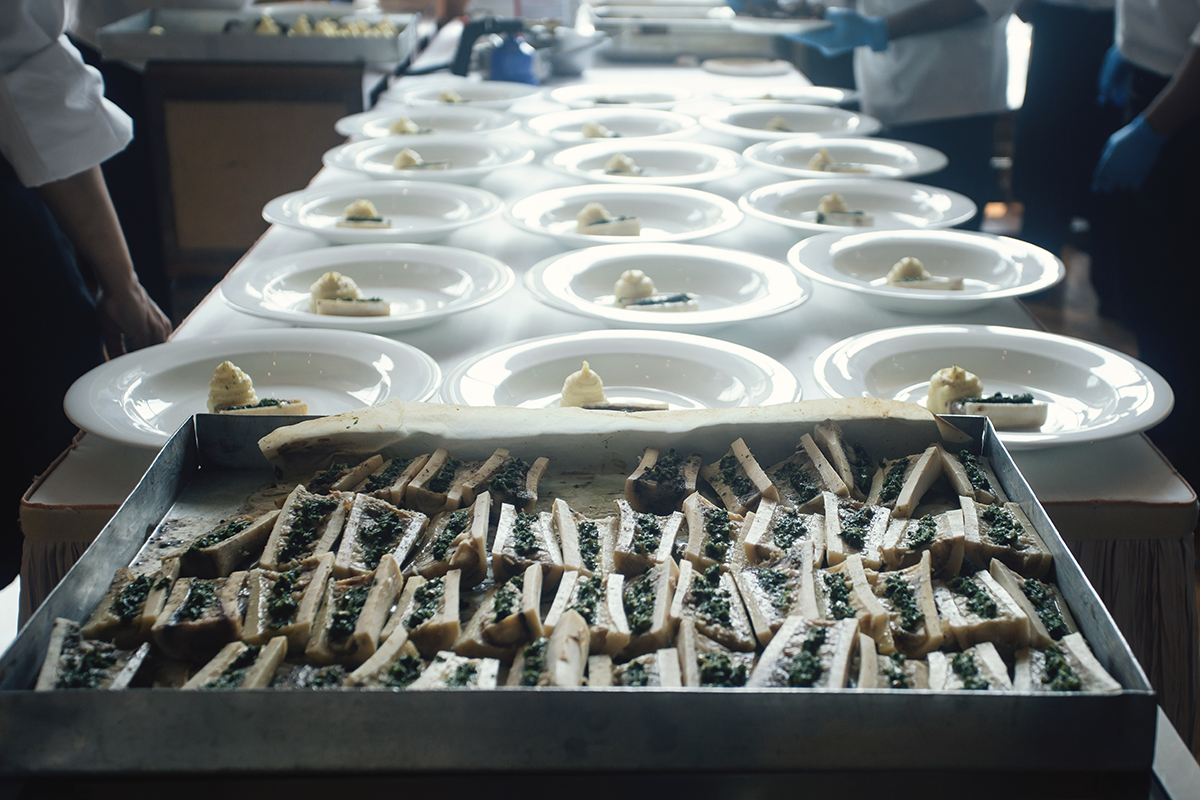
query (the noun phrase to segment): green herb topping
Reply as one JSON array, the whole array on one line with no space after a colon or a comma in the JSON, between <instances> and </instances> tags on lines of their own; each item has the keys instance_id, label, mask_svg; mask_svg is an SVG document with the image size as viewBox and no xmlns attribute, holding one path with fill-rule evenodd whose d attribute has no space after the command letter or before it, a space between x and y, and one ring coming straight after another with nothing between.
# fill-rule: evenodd
<instances>
[{"instance_id":1,"label":"green herb topping","mask_svg":"<svg viewBox=\"0 0 1200 800\"><path fill-rule=\"evenodd\" d=\"M907 539L908 547L913 550L918 550L930 544L935 540L937 533L937 523L933 516L927 516L919 520L915 528L910 526L907 532Z\"/></svg>"},{"instance_id":2,"label":"green herb topping","mask_svg":"<svg viewBox=\"0 0 1200 800\"><path fill-rule=\"evenodd\" d=\"M1065 619L1058 609L1056 600L1046 585L1037 579L1027 578L1023 582L1022 591L1034 607L1038 617L1052 638L1058 639L1066 635L1069 631Z\"/></svg>"},{"instance_id":3,"label":"green herb topping","mask_svg":"<svg viewBox=\"0 0 1200 800\"><path fill-rule=\"evenodd\" d=\"M826 641L828 633L827 628L820 626L813 626L808 632L799 651L793 658L787 670L788 687L812 687L824 672L820 661L819 654L820 648Z\"/></svg>"},{"instance_id":4,"label":"green herb topping","mask_svg":"<svg viewBox=\"0 0 1200 800\"><path fill-rule=\"evenodd\" d=\"M1059 646L1052 644L1045 649L1045 673L1042 677L1042 683L1048 686L1051 691L1078 691L1082 689L1082 681L1067 659L1064 652Z\"/></svg>"},{"instance_id":5,"label":"green herb topping","mask_svg":"<svg viewBox=\"0 0 1200 800\"><path fill-rule=\"evenodd\" d=\"M823 577L824 583L828 593L830 615L836 620L854 617L857 613L850 603L851 591L851 585L849 580L843 573L825 573Z\"/></svg>"},{"instance_id":6,"label":"green herb topping","mask_svg":"<svg viewBox=\"0 0 1200 800\"><path fill-rule=\"evenodd\" d=\"M719 462L719 473L722 480L729 489L739 498L754 493L754 486L747 476L738 458L733 453L723 457Z\"/></svg>"},{"instance_id":7,"label":"green herb topping","mask_svg":"<svg viewBox=\"0 0 1200 800\"><path fill-rule=\"evenodd\" d=\"M918 607L914 590L906 580L899 575L893 574L886 579L884 587L884 597L891 601L895 609L900 615L901 628L910 633L915 632L924 619L924 614Z\"/></svg>"},{"instance_id":8,"label":"green herb topping","mask_svg":"<svg viewBox=\"0 0 1200 800\"><path fill-rule=\"evenodd\" d=\"M880 659L883 664L884 676L890 688L897 689L904 689L911 688L910 677L905 669L906 657L902 654L897 653L890 656L881 655Z\"/></svg>"},{"instance_id":9,"label":"green herb topping","mask_svg":"<svg viewBox=\"0 0 1200 800\"><path fill-rule=\"evenodd\" d=\"M203 686L204 689L235 689L240 687L245 678L248 671L255 663L261 650L261 646L246 646L218 676Z\"/></svg>"},{"instance_id":10,"label":"green herb topping","mask_svg":"<svg viewBox=\"0 0 1200 800\"><path fill-rule=\"evenodd\" d=\"M339 501L331 498L309 498L297 504L294 510L291 530L277 557L279 564L287 563L307 555L317 537L320 523L338 507Z\"/></svg>"},{"instance_id":11,"label":"green herb topping","mask_svg":"<svg viewBox=\"0 0 1200 800\"><path fill-rule=\"evenodd\" d=\"M382 677L382 681L385 686L396 688L405 688L411 684L420 676L423 666L421 659L416 655L406 654L401 656L388 667Z\"/></svg>"},{"instance_id":12,"label":"green herb topping","mask_svg":"<svg viewBox=\"0 0 1200 800\"><path fill-rule=\"evenodd\" d=\"M299 567L280 574L268 594L266 604L266 613L273 627L282 627L293 619L299 607L299 601L294 595L299 579L304 572Z\"/></svg>"},{"instance_id":13,"label":"green herb topping","mask_svg":"<svg viewBox=\"0 0 1200 800\"><path fill-rule=\"evenodd\" d=\"M972 579L961 576L956 576L949 583L950 588L956 593L967 598L967 606L970 611L978 616L989 619L995 618L999 611L996 603L987 591Z\"/></svg>"},{"instance_id":14,"label":"green herb topping","mask_svg":"<svg viewBox=\"0 0 1200 800\"><path fill-rule=\"evenodd\" d=\"M594 624L597 606L603 594L604 588L604 581L599 575L588 577L580 577L577 581L574 591L575 597L574 602L569 606L568 610L574 609L585 621L589 625Z\"/></svg>"},{"instance_id":15,"label":"green herb topping","mask_svg":"<svg viewBox=\"0 0 1200 800\"><path fill-rule=\"evenodd\" d=\"M72 654L65 656L55 686L60 689L95 688L101 685L117 662L116 653L98 650L94 647L79 654Z\"/></svg>"},{"instance_id":16,"label":"green herb topping","mask_svg":"<svg viewBox=\"0 0 1200 800\"><path fill-rule=\"evenodd\" d=\"M114 601L111 610L120 622L127 624L131 623L142 609L152 587L153 579L149 576L142 575L136 578L128 584L118 595Z\"/></svg>"},{"instance_id":17,"label":"green herb topping","mask_svg":"<svg viewBox=\"0 0 1200 800\"><path fill-rule=\"evenodd\" d=\"M308 486L308 491L318 494L326 494L331 488L333 483L340 479L350 469L351 465L346 463L334 464L324 471L312 478Z\"/></svg>"},{"instance_id":18,"label":"green herb topping","mask_svg":"<svg viewBox=\"0 0 1200 800\"><path fill-rule=\"evenodd\" d=\"M724 557L733 539L733 522L728 512L723 509L714 509L707 516L705 520L705 531L709 539L704 544L703 551L706 556L720 562Z\"/></svg>"},{"instance_id":19,"label":"green herb topping","mask_svg":"<svg viewBox=\"0 0 1200 800\"><path fill-rule=\"evenodd\" d=\"M468 662L464 662L458 666L450 676L445 680L445 685L451 687L466 687L475 684L477 679L477 667L474 663Z\"/></svg>"},{"instance_id":20,"label":"green herb topping","mask_svg":"<svg viewBox=\"0 0 1200 800\"><path fill-rule=\"evenodd\" d=\"M910 459L906 457L898 460L890 466L884 478L879 499L880 504L892 503L897 499L904 485Z\"/></svg>"},{"instance_id":21,"label":"green herb topping","mask_svg":"<svg viewBox=\"0 0 1200 800\"><path fill-rule=\"evenodd\" d=\"M789 550L796 541L807 536L808 532L807 524L798 512L787 510L780 510L776 512L773 543L782 550Z\"/></svg>"},{"instance_id":22,"label":"green herb topping","mask_svg":"<svg viewBox=\"0 0 1200 800\"><path fill-rule=\"evenodd\" d=\"M462 465L460 460L453 458L449 458L438 472L429 482L427 486L428 491L435 493L446 493L451 487L454 476Z\"/></svg>"},{"instance_id":23,"label":"green herb topping","mask_svg":"<svg viewBox=\"0 0 1200 800\"><path fill-rule=\"evenodd\" d=\"M189 553L213 547L222 542L233 537L250 526L252 520L244 519L235 519L217 528L194 541L188 549Z\"/></svg>"},{"instance_id":24,"label":"green herb topping","mask_svg":"<svg viewBox=\"0 0 1200 800\"><path fill-rule=\"evenodd\" d=\"M959 459L963 466L969 482L974 489L981 490L994 494L994 490L979 458L965 449L959 453Z\"/></svg>"},{"instance_id":25,"label":"green herb topping","mask_svg":"<svg viewBox=\"0 0 1200 800\"><path fill-rule=\"evenodd\" d=\"M642 634L649 630L653 621L655 601L655 588L652 575L648 571L643 576L627 585L623 593L623 605L631 632L635 634Z\"/></svg>"},{"instance_id":26,"label":"green herb topping","mask_svg":"<svg viewBox=\"0 0 1200 800\"><path fill-rule=\"evenodd\" d=\"M788 461L777 469L773 477L775 481L789 485L795 493L795 499L801 504L806 503L820 494L820 487L810 474L799 463Z\"/></svg>"},{"instance_id":27,"label":"green herb topping","mask_svg":"<svg viewBox=\"0 0 1200 800\"><path fill-rule=\"evenodd\" d=\"M275 398L262 398L255 403L228 407L224 410L228 411L250 409L254 408L275 407L283 405L283 401Z\"/></svg>"},{"instance_id":28,"label":"green herb topping","mask_svg":"<svg viewBox=\"0 0 1200 800\"><path fill-rule=\"evenodd\" d=\"M514 550L518 555L531 558L537 555L539 551L538 537L532 528L538 519L536 514L518 511L516 515L512 529L512 539Z\"/></svg>"},{"instance_id":29,"label":"green herb topping","mask_svg":"<svg viewBox=\"0 0 1200 800\"><path fill-rule=\"evenodd\" d=\"M213 603L216 598L216 586L214 581L202 580L192 580L187 596L184 602L180 605L176 613L177 618L185 620L195 620L202 616Z\"/></svg>"},{"instance_id":30,"label":"green herb topping","mask_svg":"<svg viewBox=\"0 0 1200 800\"><path fill-rule=\"evenodd\" d=\"M434 539L429 550L431 557L436 561L442 561L446 559L451 546L460 534L467 529L471 521L472 513L466 508L452 513L441 530Z\"/></svg>"},{"instance_id":31,"label":"green herb topping","mask_svg":"<svg viewBox=\"0 0 1200 800\"><path fill-rule=\"evenodd\" d=\"M529 494L526 488L526 480L530 465L519 458L510 458L495 472L489 483L490 487L511 497L527 497Z\"/></svg>"},{"instance_id":32,"label":"green herb topping","mask_svg":"<svg viewBox=\"0 0 1200 800\"><path fill-rule=\"evenodd\" d=\"M788 586L788 575L782 571L766 567L757 569L756 577L759 585L767 594L773 606L781 613L786 613L791 604L791 590Z\"/></svg>"},{"instance_id":33,"label":"green herb topping","mask_svg":"<svg viewBox=\"0 0 1200 800\"><path fill-rule=\"evenodd\" d=\"M541 675L545 668L545 658L549 640L545 637L539 637L526 647L524 653L523 668L519 685L526 686L536 686Z\"/></svg>"},{"instance_id":34,"label":"green herb topping","mask_svg":"<svg viewBox=\"0 0 1200 800\"><path fill-rule=\"evenodd\" d=\"M358 541L362 560L365 567L372 570L377 567L383 555L389 552L396 547L404 530L405 522L395 511L384 511L374 520L360 527L358 534Z\"/></svg>"},{"instance_id":35,"label":"green herb topping","mask_svg":"<svg viewBox=\"0 0 1200 800\"><path fill-rule=\"evenodd\" d=\"M999 505L985 505L979 512L980 518L989 525L986 531L987 536L998 545L1005 547L1016 547L1019 543L1019 536L1022 531L1021 524L1011 512Z\"/></svg>"},{"instance_id":36,"label":"green herb topping","mask_svg":"<svg viewBox=\"0 0 1200 800\"><path fill-rule=\"evenodd\" d=\"M594 521L582 521L577 527L578 537L578 546L582 562L588 570L597 570L600 547L600 540L598 526Z\"/></svg>"},{"instance_id":37,"label":"green herb topping","mask_svg":"<svg viewBox=\"0 0 1200 800\"><path fill-rule=\"evenodd\" d=\"M719 652L701 653L698 658L701 686L728 687L737 687L744 686L748 676L746 666L740 663L735 666L728 654Z\"/></svg>"},{"instance_id":38,"label":"green herb topping","mask_svg":"<svg viewBox=\"0 0 1200 800\"><path fill-rule=\"evenodd\" d=\"M660 544L663 533L658 518L650 514L638 514L635 519L635 523L632 543L634 552L640 555L646 555L654 553Z\"/></svg>"},{"instance_id":39,"label":"green herb topping","mask_svg":"<svg viewBox=\"0 0 1200 800\"><path fill-rule=\"evenodd\" d=\"M986 690L990 688L990 683L985 679L981 677L973 655L965 653L956 653L951 660L951 666L954 673L962 680L964 690Z\"/></svg>"},{"instance_id":40,"label":"green herb topping","mask_svg":"<svg viewBox=\"0 0 1200 800\"><path fill-rule=\"evenodd\" d=\"M866 536L874 515L874 509L870 506L862 506L856 509L841 506L838 513L840 522L840 536L846 545L856 550L862 550L865 544Z\"/></svg>"},{"instance_id":41,"label":"green herb topping","mask_svg":"<svg viewBox=\"0 0 1200 800\"><path fill-rule=\"evenodd\" d=\"M1026 405L1031 404L1035 401L1033 395L1029 393L1024 393L1012 395L1004 395L999 392L995 392L992 396L986 397L965 398L961 401L963 404L970 403L1004 404L1011 405L1019 404Z\"/></svg>"},{"instance_id":42,"label":"green herb topping","mask_svg":"<svg viewBox=\"0 0 1200 800\"><path fill-rule=\"evenodd\" d=\"M731 614L732 606L732 598L729 591L721 587L721 571L719 565L713 565L703 575L697 574L692 578L691 592L697 612L714 624L727 628L732 626Z\"/></svg>"},{"instance_id":43,"label":"green herb topping","mask_svg":"<svg viewBox=\"0 0 1200 800\"><path fill-rule=\"evenodd\" d=\"M401 476L411 463L412 459L397 458L390 461L386 468L367 478L364 488L365 493L377 492L389 487Z\"/></svg>"},{"instance_id":44,"label":"green herb topping","mask_svg":"<svg viewBox=\"0 0 1200 800\"><path fill-rule=\"evenodd\" d=\"M498 623L520 609L520 604L523 587L523 575L515 575L507 580L497 591L494 596L494 622Z\"/></svg>"},{"instance_id":45,"label":"green herb topping","mask_svg":"<svg viewBox=\"0 0 1200 800\"><path fill-rule=\"evenodd\" d=\"M860 443L854 443L851 448L852 453L847 453L851 469L852 477L855 487L864 495L868 494L870 489L874 472L872 467L873 461Z\"/></svg>"},{"instance_id":46,"label":"green herb topping","mask_svg":"<svg viewBox=\"0 0 1200 800\"><path fill-rule=\"evenodd\" d=\"M656 483L660 488L668 490L677 495L682 494L685 488L685 482L682 468L685 461L673 448L665 454L660 453L655 463L643 472L641 480Z\"/></svg>"},{"instance_id":47,"label":"green herb topping","mask_svg":"<svg viewBox=\"0 0 1200 800\"><path fill-rule=\"evenodd\" d=\"M620 678L620 684L625 686L640 687L648 686L650 681L650 674L644 662L638 661L633 661L626 666Z\"/></svg>"},{"instance_id":48,"label":"green herb topping","mask_svg":"<svg viewBox=\"0 0 1200 800\"><path fill-rule=\"evenodd\" d=\"M336 642L344 641L352 635L374 582L354 587L344 592L338 600L330 623L329 638Z\"/></svg>"},{"instance_id":49,"label":"green herb topping","mask_svg":"<svg viewBox=\"0 0 1200 800\"><path fill-rule=\"evenodd\" d=\"M410 631L429 620L436 614L445 592L445 579L440 577L424 583L414 592L412 602L413 610L404 624L406 628Z\"/></svg>"},{"instance_id":50,"label":"green herb topping","mask_svg":"<svg viewBox=\"0 0 1200 800\"><path fill-rule=\"evenodd\" d=\"M343 683L345 676L344 668L338 665L321 668L315 671L307 684L308 688L315 689L326 689L339 686Z\"/></svg>"}]
</instances>

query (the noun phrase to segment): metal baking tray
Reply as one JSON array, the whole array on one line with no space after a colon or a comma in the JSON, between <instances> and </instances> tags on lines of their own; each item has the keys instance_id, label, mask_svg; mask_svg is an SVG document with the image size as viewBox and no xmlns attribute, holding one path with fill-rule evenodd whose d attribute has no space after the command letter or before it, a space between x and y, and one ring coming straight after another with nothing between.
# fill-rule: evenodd
<instances>
[{"instance_id":1,"label":"metal baking tray","mask_svg":"<svg viewBox=\"0 0 1200 800\"><path fill-rule=\"evenodd\" d=\"M798 770L983 770L1149 774L1155 742L1155 697L1125 641L985 418L951 418L982 447L1010 498L1022 505L1054 555L1057 581L1097 658L1126 689L1116 694L1066 696L882 690L588 689L304 692L271 690L204 692L150 689L33 692L32 687L56 616L83 620L102 597L115 570L130 563L160 522L204 509L221 514L219 502L270 484L275 476L256 444L260 437L295 418L197 416L170 439L131 496L18 637L0 664L0 773L23 775L143 772L419 772L469 770L505 773L559 771L730 771L758 773ZM539 417L536 411L506 408L496 435L479 434L482 409L402 403L396 427L350 423L324 429L340 451L360 440L364 451L419 452L442 443L459 457L481 458L503 443L518 455L550 455L555 487L582 481L591 469L627 470L646 445L685 447L708 454L722 452L740 435L761 459L782 458L814 423L813 406L799 405L674 414L672 426L589 411L588 433L573 434L569 416ZM875 456L916 452L936 436L911 419L838 419L850 438L874 429ZM817 405L816 421L830 414Z\"/></svg>"},{"instance_id":2,"label":"metal baking tray","mask_svg":"<svg viewBox=\"0 0 1200 800\"><path fill-rule=\"evenodd\" d=\"M314 24L325 16L337 20L360 18L375 24L387 16L399 30L398 36L385 38L259 36L252 29L263 14L259 10L238 11L157 9L144 11L99 29L96 36L104 59L135 61L266 62L317 63L390 63L407 61L415 52L418 43L417 14L385 14L330 3L295 9L274 11L270 14L283 26L290 27L302 13L307 13ZM161 34L149 33L156 26L163 28Z\"/></svg>"}]
</instances>

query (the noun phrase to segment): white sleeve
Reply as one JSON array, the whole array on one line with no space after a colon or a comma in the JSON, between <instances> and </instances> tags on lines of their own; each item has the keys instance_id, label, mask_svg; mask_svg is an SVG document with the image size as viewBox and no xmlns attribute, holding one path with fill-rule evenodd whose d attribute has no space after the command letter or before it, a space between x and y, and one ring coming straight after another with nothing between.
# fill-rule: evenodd
<instances>
[{"instance_id":1,"label":"white sleeve","mask_svg":"<svg viewBox=\"0 0 1200 800\"><path fill-rule=\"evenodd\" d=\"M0 151L13 167L22 183L32 187L69 177L99 164L124 149L132 137L132 122L126 114L103 97L103 83L98 72L84 64L78 52L63 35L50 45L35 53L0 78Z\"/></svg>"},{"instance_id":2,"label":"white sleeve","mask_svg":"<svg viewBox=\"0 0 1200 800\"><path fill-rule=\"evenodd\" d=\"M1018 0L974 0L985 12L990 22L994 22L1013 12L1018 4Z\"/></svg>"}]
</instances>

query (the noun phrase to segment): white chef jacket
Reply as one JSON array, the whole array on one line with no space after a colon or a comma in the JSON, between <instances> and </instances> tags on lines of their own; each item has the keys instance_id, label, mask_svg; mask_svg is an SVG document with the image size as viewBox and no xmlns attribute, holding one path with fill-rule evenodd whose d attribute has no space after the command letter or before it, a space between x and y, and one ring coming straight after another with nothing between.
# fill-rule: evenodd
<instances>
[{"instance_id":1,"label":"white chef jacket","mask_svg":"<svg viewBox=\"0 0 1200 800\"><path fill-rule=\"evenodd\" d=\"M1200 46L1200 0L1119 0L1116 16L1117 23L1116 40L1121 53L1127 60L1140 67L1164 76L1173 75L1192 47Z\"/></svg>"},{"instance_id":2,"label":"white chef jacket","mask_svg":"<svg viewBox=\"0 0 1200 800\"><path fill-rule=\"evenodd\" d=\"M47 0L4 0L6 10L0 14L0 152L10 163L25 186L38 186L75 175L99 164L124 149L132 137L132 122L126 114L103 97L103 83L97 71L85 65L64 34L64 4Z\"/></svg>"},{"instance_id":3,"label":"white chef jacket","mask_svg":"<svg viewBox=\"0 0 1200 800\"><path fill-rule=\"evenodd\" d=\"M892 40L885 51L873 52L867 47L856 48L854 55L855 76L865 112L890 125L912 123L999 112L1007 108L1008 65L1005 26L1017 0L976 0L987 15L953 28ZM924 0L858 0L857 10L868 16L885 16L918 4Z\"/></svg>"}]
</instances>

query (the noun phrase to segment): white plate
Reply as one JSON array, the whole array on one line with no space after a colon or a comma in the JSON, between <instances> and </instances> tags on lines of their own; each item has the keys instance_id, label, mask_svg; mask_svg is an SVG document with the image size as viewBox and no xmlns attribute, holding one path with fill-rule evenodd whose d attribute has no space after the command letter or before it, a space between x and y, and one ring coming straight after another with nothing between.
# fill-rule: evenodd
<instances>
[{"instance_id":1,"label":"white plate","mask_svg":"<svg viewBox=\"0 0 1200 800\"><path fill-rule=\"evenodd\" d=\"M714 132L735 136L749 142L803 138L838 138L872 135L882 128L880 121L864 114L834 107L788 103L759 103L755 104L735 104L709 113L700 118L700 124ZM765 127L776 118L781 118L787 125L787 131L770 130Z\"/></svg>"},{"instance_id":2,"label":"white plate","mask_svg":"<svg viewBox=\"0 0 1200 800\"><path fill-rule=\"evenodd\" d=\"M305 327L348 329L379 333L420 327L494 301L507 292L516 280L511 269L494 258L458 248L415 244L370 244L316 249L255 263L251 268L237 270L219 286L221 295L231 306L246 313ZM323 273L333 270L354 279L366 297L379 297L389 302L391 315L375 317L321 315L309 311L310 287Z\"/></svg>"},{"instance_id":3,"label":"white plate","mask_svg":"<svg viewBox=\"0 0 1200 800\"><path fill-rule=\"evenodd\" d=\"M208 384L217 366L224 360L231 360L252 378L258 397L299 398L307 402L310 414L330 415L395 399L421 402L436 394L440 375L436 361L410 345L375 335L349 331L293 329L244 332L221 336L173 341L139 350L112 360L84 374L69 390L63 404L69 419L85 431L127 445L158 449L192 414L207 413Z\"/></svg>"},{"instance_id":4,"label":"white plate","mask_svg":"<svg viewBox=\"0 0 1200 800\"><path fill-rule=\"evenodd\" d=\"M673 409L717 408L768 405L799 400L801 391L799 382L782 364L756 351L723 341L694 335L653 331L614 331L609 330L538 338L512 344L472 358L452 370L443 385L442 398L445 402L473 406L512 406L532 408L557 408L564 380L586 360L603 381L607 398L614 402L665 402Z\"/></svg>"},{"instance_id":5,"label":"white plate","mask_svg":"<svg viewBox=\"0 0 1200 800\"><path fill-rule=\"evenodd\" d=\"M743 153L746 160L753 165L791 177L821 179L834 177L855 179L874 178L908 178L940 171L948 162L947 157L936 149L913 143L883 139L860 138L811 140L793 139L761 142L750 146ZM850 164L864 172L830 172L808 169L808 162L822 149L826 149L833 161Z\"/></svg>"},{"instance_id":6,"label":"white plate","mask_svg":"<svg viewBox=\"0 0 1200 800\"><path fill-rule=\"evenodd\" d=\"M595 84L579 84L552 89L548 94L549 100L574 108L591 108L636 107L668 110L678 103L691 97L693 92L679 88L649 84L625 84L599 83Z\"/></svg>"},{"instance_id":7,"label":"white plate","mask_svg":"<svg viewBox=\"0 0 1200 800\"><path fill-rule=\"evenodd\" d=\"M732 30L739 33L756 34L768 36L790 36L828 27L832 24L822 19L781 19L765 18L737 15L729 21Z\"/></svg>"},{"instance_id":8,"label":"white plate","mask_svg":"<svg viewBox=\"0 0 1200 800\"><path fill-rule=\"evenodd\" d=\"M790 249L787 261L817 281L858 293L874 305L902 312L930 314L960 313L1004 298L1019 297L1045 290L1057 284L1065 275L1062 262L1047 251L1019 240L982 233L952 230L913 230L857 233L828 233L804 239ZM917 257L935 277L962 277L964 289L948 291L903 288L886 284L886 274L902 257Z\"/></svg>"},{"instance_id":9,"label":"white plate","mask_svg":"<svg viewBox=\"0 0 1200 800\"><path fill-rule=\"evenodd\" d=\"M496 195L478 188L425 181L380 181L369 180L317 187L287 194L269 201L262 212L267 222L312 232L336 244L354 244L388 242L428 242L441 238L458 229L494 216L502 211L503 203ZM383 229L341 227L337 226L346 206L357 199L370 199L382 217L391 222L392 227Z\"/></svg>"},{"instance_id":10,"label":"white plate","mask_svg":"<svg viewBox=\"0 0 1200 800\"><path fill-rule=\"evenodd\" d=\"M986 393L1032 393L1036 400L1049 403L1047 423L1038 431L1001 431L998 436L1008 449L1016 450L1108 439L1143 431L1164 419L1173 407L1173 393L1165 380L1148 366L1115 351L1068 337L1033 330L971 325L930 325L877 330L846 339L823 352L815 361L814 372L819 385L831 397L871 397L925 404L929 379L935 371L955 364L980 376Z\"/></svg>"},{"instance_id":11,"label":"white plate","mask_svg":"<svg viewBox=\"0 0 1200 800\"><path fill-rule=\"evenodd\" d=\"M541 302L579 315L600 320L613 327L686 331L697 332L767 317L795 308L811 297L812 289L808 281L780 262L755 254L700 245L674 244L618 244L576 250L553 257L534 266L526 276L526 285ZM700 310L687 312L665 312L619 308L614 305L614 284L623 272L630 269L640 269L652 279L659 293L689 292L697 297Z\"/></svg>"},{"instance_id":12,"label":"white plate","mask_svg":"<svg viewBox=\"0 0 1200 800\"><path fill-rule=\"evenodd\" d=\"M750 84L726 87L715 91L714 96L725 101L742 104L781 103L795 103L813 105L836 106L845 104L858 100L858 91L843 88L824 86L784 86L772 85L764 89L761 85Z\"/></svg>"},{"instance_id":13,"label":"white plate","mask_svg":"<svg viewBox=\"0 0 1200 800\"><path fill-rule=\"evenodd\" d=\"M712 58L704 60L701 64L702 69L710 73L740 77L759 77L783 75L792 73L795 69L790 62L780 59L750 58L731 58Z\"/></svg>"},{"instance_id":14,"label":"white plate","mask_svg":"<svg viewBox=\"0 0 1200 800\"><path fill-rule=\"evenodd\" d=\"M392 135L389 127L403 118L407 118L422 128L438 133L492 133L514 129L518 124L518 118L506 113L469 104L456 106L448 104L417 106L413 107L386 103L373 110L345 117L335 122L335 130L345 137L360 135L371 138L379 138Z\"/></svg>"},{"instance_id":15,"label":"white plate","mask_svg":"<svg viewBox=\"0 0 1200 800\"><path fill-rule=\"evenodd\" d=\"M394 136L347 143L327 151L322 158L326 165L356 172L365 177L376 179L396 179L473 184L496 170L529 162L533 157L533 150L493 135L483 136L468 134L435 134ZM426 162L449 161L447 169L397 170L393 165L394 159L406 148L410 148Z\"/></svg>"},{"instance_id":16,"label":"white plate","mask_svg":"<svg viewBox=\"0 0 1200 800\"><path fill-rule=\"evenodd\" d=\"M405 91L399 95L398 100L405 105L416 106L462 107L467 106L503 110L507 109L516 101L537 95L542 91L539 87L524 83L503 81L473 81L465 80L430 83L425 83L421 87ZM439 99L446 91L454 91L466 102L460 103L447 103ZM395 96L390 92L386 95L389 99Z\"/></svg>"},{"instance_id":17,"label":"white plate","mask_svg":"<svg viewBox=\"0 0 1200 800\"><path fill-rule=\"evenodd\" d=\"M773 184L750 191L739 198L739 206L751 215L790 227L813 232L884 230L919 228L935 229L952 227L970 220L976 213L975 203L963 195L938 188L904 181L880 180L829 179L825 180L798 180ZM873 217L873 226L853 227L816 223L816 210L822 198L832 192L840 193L850 209L864 211Z\"/></svg>"},{"instance_id":18,"label":"white plate","mask_svg":"<svg viewBox=\"0 0 1200 800\"><path fill-rule=\"evenodd\" d=\"M710 193L688 188L649 185L637 187L593 184L555 189L537 193L512 203L504 214L511 223L530 232L551 236L577 247L638 242L682 242L713 235L732 229L741 222L743 215L732 202ZM641 221L640 236L604 236L576 233L577 215L588 202L599 202L613 214L638 217Z\"/></svg>"},{"instance_id":19,"label":"white plate","mask_svg":"<svg viewBox=\"0 0 1200 800\"><path fill-rule=\"evenodd\" d=\"M559 151L547 159L548 166L586 180L605 183L636 185L652 184L678 186L692 186L729 177L741 169L742 157L731 150L711 145L682 141L665 142L616 140L600 140ZM623 154L631 158L644 171L638 175L606 173L605 165L616 154Z\"/></svg>"},{"instance_id":20,"label":"white plate","mask_svg":"<svg viewBox=\"0 0 1200 800\"><path fill-rule=\"evenodd\" d=\"M678 137L694 130L698 124L694 118L684 114L658 109L621 107L617 108L592 108L550 113L534 117L527 122L528 129L535 134L561 142L574 144L608 140L584 138L582 131L583 127L588 122L597 123L607 128L624 141L637 139Z\"/></svg>"}]
</instances>

